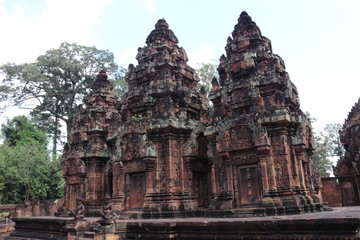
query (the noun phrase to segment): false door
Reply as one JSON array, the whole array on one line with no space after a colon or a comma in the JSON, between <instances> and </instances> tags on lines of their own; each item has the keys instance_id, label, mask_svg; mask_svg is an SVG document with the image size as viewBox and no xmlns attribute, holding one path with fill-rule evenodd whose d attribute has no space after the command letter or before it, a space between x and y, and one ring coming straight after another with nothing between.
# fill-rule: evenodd
<instances>
[{"instance_id":1,"label":"false door","mask_svg":"<svg viewBox=\"0 0 360 240\"><path fill-rule=\"evenodd\" d=\"M142 208L144 203L145 189L146 184L145 183L145 173L135 173L130 175L130 207L131 209Z\"/></svg>"},{"instance_id":2,"label":"false door","mask_svg":"<svg viewBox=\"0 0 360 240\"><path fill-rule=\"evenodd\" d=\"M238 177L239 197L239 201L241 206L245 205L258 204L260 201L260 187L258 174L258 170L256 166L253 166L249 167L244 167L238 168Z\"/></svg>"}]
</instances>

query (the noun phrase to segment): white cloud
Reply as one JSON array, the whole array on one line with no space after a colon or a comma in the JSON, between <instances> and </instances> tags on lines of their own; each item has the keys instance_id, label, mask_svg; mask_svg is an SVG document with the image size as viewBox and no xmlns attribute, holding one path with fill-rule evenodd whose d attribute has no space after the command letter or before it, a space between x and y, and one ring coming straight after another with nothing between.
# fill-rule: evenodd
<instances>
[{"instance_id":1,"label":"white cloud","mask_svg":"<svg viewBox=\"0 0 360 240\"><path fill-rule=\"evenodd\" d=\"M76 0L78 1L66 0L59 1L53 0L46 0L46 8L37 12L36 16L30 16L28 10L30 6L25 3L14 5L14 11L10 13L6 8L3 0L0 3L0 27L3 33L2 42L0 46L0 64L7 62L12 62L21 63L34 61L37 57L49 49L59 47L60 43L65 41L88 45L96 44L92 31L93 26L100 23L100 19L106 7L112 4L111 0L102 1L98 0Z\"/></svg>"},{"instance_id":2,"label":"white cloud","mask_svg":"<svg viewBox=\"0 0 360 240\"><path fill-rule=\"evenodd\" d=\"M132 0L137 4L135 5L139 6L146 11L150 13L155 13L157 12L157 8L155 4L155 0Z\"/></svg>"},{"instance_id":3,"label":"white cloud","mask_svg":"<svg viewBox=\"0 0 360 240\"><path fill-rule=\"evenodd\" d=\"M135 57L136 57L137 51L137 49L133 48L129 48L131 49L126 49L125 51L117 52L114 53L115 57L115 61L121 65L119 66L126 67L131 63L135 65L137 65L137 61Z\"/></svg>"},{"instance_id":4,"label":"white cloud","mask_svg":"<svg viewBox=\"0 0 360 240\"><path fill-rule=\"evenodd\" d=\"M148 10L152 13L154 13L158 10L157 9L155 5L155 0L144 0L145 5Z\"/></svg>"},{"instance_id":5,"label":"white cloud","mask_svg":"<svg viewBox=\"0 0 360 240\"><path fill-rule=\"evenodd\" d=\"M189 52L188 55L189 60L188 64L193 67L196 68L197 68L199 64L203 63L207 63L212 62L216 59L213 48L211 46L207 45L202 45L194 52Z\"/></svg>"}]
</instances>

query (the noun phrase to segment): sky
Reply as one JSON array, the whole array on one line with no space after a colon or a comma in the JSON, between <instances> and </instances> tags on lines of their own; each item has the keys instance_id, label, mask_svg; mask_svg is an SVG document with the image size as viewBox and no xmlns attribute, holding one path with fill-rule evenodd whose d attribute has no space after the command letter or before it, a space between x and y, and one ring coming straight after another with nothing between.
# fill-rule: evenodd
<instances>
[{"instance_id":1,"label":"sky","mask_svg":"<svg viewBox=\"0 0 360 240\"><path fill-rule=\"evenodd\" d=\"M360 66L360 0L338 0L225 0L0 0L0 27L2 31L0 43L0 65L8 62L20 64L34 62L39 55L52 48L57 48L65 41L109 50L114 53L116 63L126 68L130 63L137 64L136 58L137 48L145 46L145 41L158 19L164 18L179 39L179 43L187 52L190 66L197 68L199 64L216 61L225 51L226 40L233 30L241 11L246 11L258 25L263 35L272 41L273 52L277 54L285 61L286 69L293 83L297 86L302 110L309 113L318 120L313 126L316 131L320 131L328 123L343 123L352 107L360 96L360 79L358 70ZM22 112L14 108L0 116L0 122Z\"/></svg>"}]
</instances>

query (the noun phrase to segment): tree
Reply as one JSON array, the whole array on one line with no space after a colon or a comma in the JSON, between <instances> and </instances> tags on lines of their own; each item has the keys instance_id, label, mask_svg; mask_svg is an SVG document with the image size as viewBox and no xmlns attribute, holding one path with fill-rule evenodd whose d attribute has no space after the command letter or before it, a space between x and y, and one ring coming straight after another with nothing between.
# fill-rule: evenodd
<instances>
[{"instance_id":1,"label":"tree","mask_svg":"<svg viewBox=\"0 0 360 240\"><path fill-rule=\"evenodd\" d=\"M315 134L314 140L315 146L315 150L311 158L313 166L315 169L315 171L319 173L321 177L325 177L328 171L330 171L332 166L332 161L331 161L329 153L331 150L328 145L324 140L323 136Z\"/></svg>"},{"instance_id":2,"label":"tree","mask_svg":"<svg viewBox=\"0 0 360 240\"><path fill-rule=\"evenodd\" d=\"M0 101L7 102L6 106L15 106L31 109L31 115L36 118L45 130L52 136L53 150L54 155L57 149L57 144L61 135L61 126L65 125L68 131L71 122L77 111L77 106L82 100L87 93L94 80L96 75L100 70L105 69L109 75L109 79L119 83L124 81L123 77L125 70L115 64L113 54L107 50L100 50L95 47L89 47L65 42L61 44L59 48L46 51L44 55L39 56L34 63L18 64L20 65L8 63L1 66L0 69L5 75L0 88ZM118 84L116 90L119 95L127 90L119 84Z\"/></svg>"},{"instance_id":3,"label":"tree","mask_svg":"<svg viewBox=\"0 0 360 240\"><path fill-rule=\"evenodd\" d=\"M46 149L47 142L45 132L36 128L26 117L20 116L8 121L7 123L3 125L1 131L5 142L0 147L0 203L19 203L24 200L28 200L32 198L45 199L62 197L63 180L60 172L61 168L60 159L50 160L49 153Z\"/></svg>"},{"instance_id":4,"label":"tree","mask_svg":"<svg viewBox=\"0 0 360 240\"><path fill-rule=\"evenodd\" d=\"M315 135L315 151L312 157L313 164L315 168L320 174L320 176L325 176L327 171L331 170L332 164L332 158L336 157L337 158L341 158L345 151L340 141L339 132L342 128L342 124L326 124L322 131Z\"/></svg>"},{"instance_id":5,"label":"tree","mask_svg":"<svg viewBox=\"0 0 360 240\"><path fill-rule=\"evenodd\" d=\"M38 129L28 120L26 116L17 116L7 122L7 124L3 124L1 131L5 142L9 147L13 147L19 145L24 145L32 142L36 142L44 146L45 146L47 141L45 132Z\"/></svg>"},{"instance_id":6,"label":"tree","mask_svg":"<svg viewBox=\"0 0 360 240\"><path fill-rule=\"evenodd\" d=\"M200 80L198 86L198 88L202 88L200 87L204 86L206 91L207 92L209 93L212 79L215 77L218 78L217 65L214 63L201 63L199 68L196 69L196 71L198 75Z\"/></svg>"},{"instance_id":7,"label":"tree","mask_svg":"<svg viewBox=\"0 0 360 240\"><path fill-rule=\"evenodd\" d=\"M324 134L326 141L329 146L330 150L329 154L331 155L329 156L340 158L344 155L345 151L345 150L342 144L341 144L339 132L342 130L342 124L336 123L334 124L326 124L324 130L325 134Z\"/></svg>"}]
</instances>

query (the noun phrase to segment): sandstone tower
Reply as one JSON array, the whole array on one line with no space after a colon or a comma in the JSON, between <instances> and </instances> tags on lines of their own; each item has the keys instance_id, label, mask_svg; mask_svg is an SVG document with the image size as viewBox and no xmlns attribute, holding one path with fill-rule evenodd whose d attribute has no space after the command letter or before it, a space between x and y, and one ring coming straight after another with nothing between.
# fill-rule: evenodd
<instances>
[{"instance_id":1,"label":"sandstone tower","mask_svg":"<svg viewBox=\"0 0 360 240\"><path fill-rule=\"evenodd\" d=\"M357 103L353 107L348 115L346 120L340 133L340 140L346 151L344 157L338 161L336 166L334 169L334 176L338 179L340 186L342 202L343 206L360 205L360 186L359 182L360 178L360 98Z\"/></svg>"},{"instance_id":2,"label":"sandstone tower","mask_svg":"<svg viewBox=\"0 0 360 240\"><path fill-rule=\"evenodd\" d=\"M115 210L123 213L136 211L142 217L168 217L201 215L212 216L232 215L236 216L289 214L320 210L323 206L313 183L310 160L313 149L313 140L309 121L300 109L297 90L287 74L283 60L272 52L270 40L263 36L257 26L246 12L242 12L232 34L225 47L226 55L220 56L219 79L213 79L209 100L204 89L196 90L198 79L194 69L187 65L188 58L184 49L178 45L178 39L163 18L158 21L146 40L146 46L138 48L137 65L130 64L126 78L130 90L119 102L111 93L111 86L104 72L100 72L90 95L84 100L86 108L81 108L72 125L69 143L65 149L65 165L63 173L66 180L65 200L68 208L74 207L76 197L80 196L84 198L90 213L95 214L100 207L104 196L109 193Z\"/></svg>"},{"instance_id":3,"label":"sandstone tower","mask_svg":"<svg viewBox=\"0 0 360 240\"><path fill-rule=\"evenodd\" d=\"M285 69L284 61L277 55L273 53L270 40L264 37L256 24L246 12L242 12L232 33L232 37L228 37L226 47L226 56L222 54L218 69L220 78L219 82L214 78L212 90L209 97L214 104L214 114L211 128L206 131L206 135L210 143L209 159L212 164L211 173L213 177L212 188L216 201L215 205L223 209L258 207L263 211L288 212L303 212L313 208L314 202L319 202L319 198L314 190L310 162L310 158L313 148L313 139L309 121L299 108L298 92Z\"/></svg>"}]
</instances>

